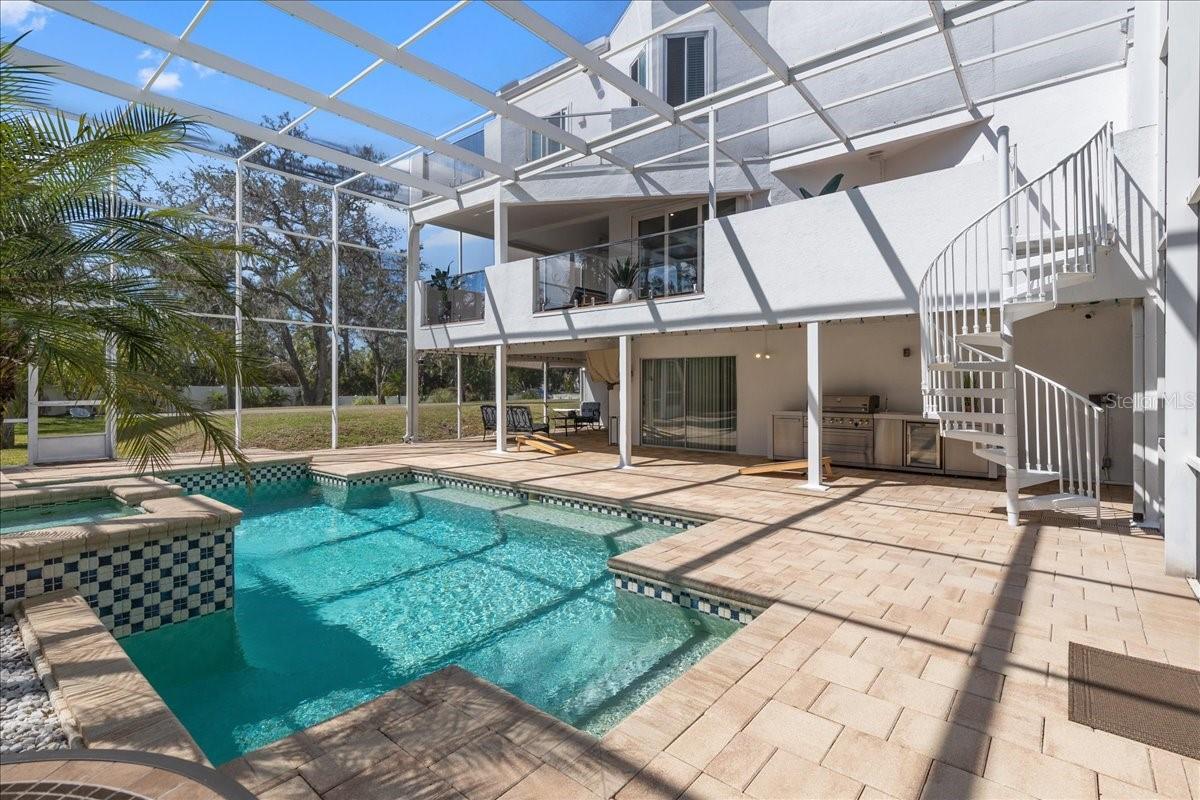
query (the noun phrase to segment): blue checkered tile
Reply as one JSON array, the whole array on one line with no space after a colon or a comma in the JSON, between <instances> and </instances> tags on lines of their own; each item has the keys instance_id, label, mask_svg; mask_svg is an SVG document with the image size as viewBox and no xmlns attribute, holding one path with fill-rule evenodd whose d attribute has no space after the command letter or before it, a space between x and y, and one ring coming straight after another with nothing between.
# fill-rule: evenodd
<instances>
[{"instance_id":1,"label":"blue checkered tile","mask_svg":"<svg viewBox=\"0 0 1200 800\"><path fill-rule=\"evenodd\" d=\"M148 541L7 566L0 578L3 589L4 612L8 614L21 599L64 588L76 588L116 638L232 607L234 596L233 560L234 528L174 536L168 541Z\"/></svg>"},{"instance_id":2,"label":"blue checkered tile","mask_svg":"<svg viewBox=\"0 0 1200 800\"><path fill-rule=\"evenodd\" d=\"M236 467L223 470L212 470L194 471L165 474L165 478L182 487L186 495L211 489L245 485L245 477L242 471ZM251 467L250 472L253 481L257 484L275 483L305 478L309 473L308 462L292 462Z\"/></svg>"},{"instance_id":3,"label":"blue checkered tile","mask_svg":"<svg viewBox=\"0 0 1200 800\"><path fill-rule=\"evenodd\" d=\"M749 624L760 611L750 607L700 594L692 590L674 587L640 578L614 572L614 584L617 589L671 603L703 613L715 616L742 624Z\"/></svg>"}]
</instances>

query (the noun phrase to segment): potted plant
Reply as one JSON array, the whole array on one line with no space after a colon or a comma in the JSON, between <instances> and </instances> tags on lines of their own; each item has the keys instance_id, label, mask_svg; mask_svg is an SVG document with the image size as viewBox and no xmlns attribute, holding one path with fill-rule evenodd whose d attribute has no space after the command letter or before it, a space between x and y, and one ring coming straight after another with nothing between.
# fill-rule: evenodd
<instances>
[{"instance_id":1,"label":"potted plant","mask_svg":"<svg viewBox=\"0 0 1200 800\"><path fill-rule=\"evenodd\" d=\"M616 288L612 297L613 304L630 302L635 296L633 288L637 283L643 268L635 259L629 258L623 259L615 259L609 263L607 270L607 276Z\"/></svg>"},{"instance_id":2,"label":"potted plant","mask_svg":"<svg viewBox=\"0 0 1200 800\"><path fill-rule=\"evenodd\" d=\"M439 292L440 297L438 321L443 322L451 321L452 311L452 304L449 293L451 289L457 288L458 280L457 276L452 277L447 269L435 269L431 275L429 282L430 286Z\"/></svg>"}]
</instances>

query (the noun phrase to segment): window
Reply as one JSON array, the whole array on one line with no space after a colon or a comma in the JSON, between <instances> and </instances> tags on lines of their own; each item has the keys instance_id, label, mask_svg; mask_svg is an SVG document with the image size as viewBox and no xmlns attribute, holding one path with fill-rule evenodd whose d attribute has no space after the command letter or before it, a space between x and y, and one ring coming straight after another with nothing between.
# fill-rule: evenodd
<instances>
[{"instance_id":1,"label":"window","mask_svg":"<svg viewBox=\"0 0 1200 800\"><path fill-rule=\"evenodd\" d=\"M645 50L642 50L630 66L629 73L630 78L636 83L644 88L648 86L647 63L647 55ZM635 107L639 105L637 99L631 98L630 104Z\"/></svg>"},{"instance_id":2,"label":"window","mask_svg":"<svg viewBox=\"0 0 1200 800\"><path fill-rule=\"evenodd\" d=\"M641 444L645 446L665 446L704 450L736 451L737 417L736 360L732 355L711 357L648 359L642 360L642 392Z\"/></svg>"},{"instance_id":3,"label":"window","mask_svg":"<svg viewBox=\"0 0 1200 800\"><path fill-rule=\"evenodd\" d=\"M676 106L702 97L706 92L706 33L666 37L666 99L669 104Z\"/></svg>"},{"instance_id":4,"label":"window","mask_svg":"<svg viewBox=\"0 0 1200 800\"><path fill-rule=\"evenodd\" d=\"M702 247L700 226L708 217L707 203L697 206L690 206L638 220L636 226L638 241L638 260L643 268L639 293L640 297L663 297L702 291L701 260ZM717 202L717 217L723 217L736 212L736 198L726 198Z\"/></svg>"},{"instance_id":5,"label":"window","mask_svg":"<svg viewBox=\"0 0 1200 800\"><path fill-rule=\"evenodd\" d=\"M538 131L532 131L530 142L530 159L535 160L560 151L562 147L561 143L549 138ZM567 109L561 111L544 118L548 122L553 126L566 131Z\"/></svg>"}]
</instances>

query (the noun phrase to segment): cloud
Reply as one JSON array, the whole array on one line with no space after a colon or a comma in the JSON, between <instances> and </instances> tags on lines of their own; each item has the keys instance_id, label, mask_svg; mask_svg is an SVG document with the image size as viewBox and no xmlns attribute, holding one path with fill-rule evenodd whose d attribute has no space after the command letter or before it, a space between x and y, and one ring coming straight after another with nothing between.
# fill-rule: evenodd
<instances>
[{"instance_id":1,"label":"cloud","mask_svg":"<svg viewBox=\"0 0 1200 800\"><path fill-rule=\"evenodd\" d=\"M188 62L193 69L201 79L207 78L216 73L215 69L206 66L195 62Z\"/></svg>"},{"instance_id":2,"label":"cloud","mask_svg":"<svg viewBox=\"0 0 1200 800\"><path fill-rule=\"evenodd\" d=\"M162 56L162 53L151 48L144 48L137 56L137 60L160 60Z\"/></svg>"},{"instance_id":3,"label":"cloud","mask_svg":"<svg viewBox=\"0 0 1200 800\"><path fill-rule=\"evenodd\" d=\"M29 0L4 0L0 5L0 25L17 27L22 29L38 31L45 27L49 10Z\"/></svg>"},{"instance_id":4,"label":"cloud","mask_svg":"<svg viewBox=\"0 0 1200 800\"><path fill-rule=\"evenodd\" d=\"M150 88L164 92L173 92L179 90L183 84L179 72L165 71L157 77ZM139 82L144 85L153 76L155 69L150 67L146 67L139 70L137 74Z\"/></svg>"}]
</instances>

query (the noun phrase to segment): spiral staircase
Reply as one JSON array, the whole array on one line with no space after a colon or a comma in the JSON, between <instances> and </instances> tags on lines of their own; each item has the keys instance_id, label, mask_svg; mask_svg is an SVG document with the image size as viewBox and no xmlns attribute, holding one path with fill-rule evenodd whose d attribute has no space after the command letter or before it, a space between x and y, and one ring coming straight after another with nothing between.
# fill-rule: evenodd
<instances>
[{"instance_id":1,"label":"spiral staircase","mask_svg":"<svg viewBox=\"0 0 1200 800\"><path fill-rule=\"evenodd\" d=\"M1100 523L1101 407L1051 379L1019 365L1014 359L1014 324L1057 307L1061 290L1095 278L1097 254L1115 243L1116 187L1111 125L1106 127L1045 173L1010 192L1007 165L1001 177L1003 199L956 236L934 261L919 286L924 416L938 420L942 437L969 441L975 454L1005 468L1008 522L1017 525L1020 512L1093 507ZM1007 164L1007 133L1002 134L1001 152Z\"/></svg>"}]
</instances>

